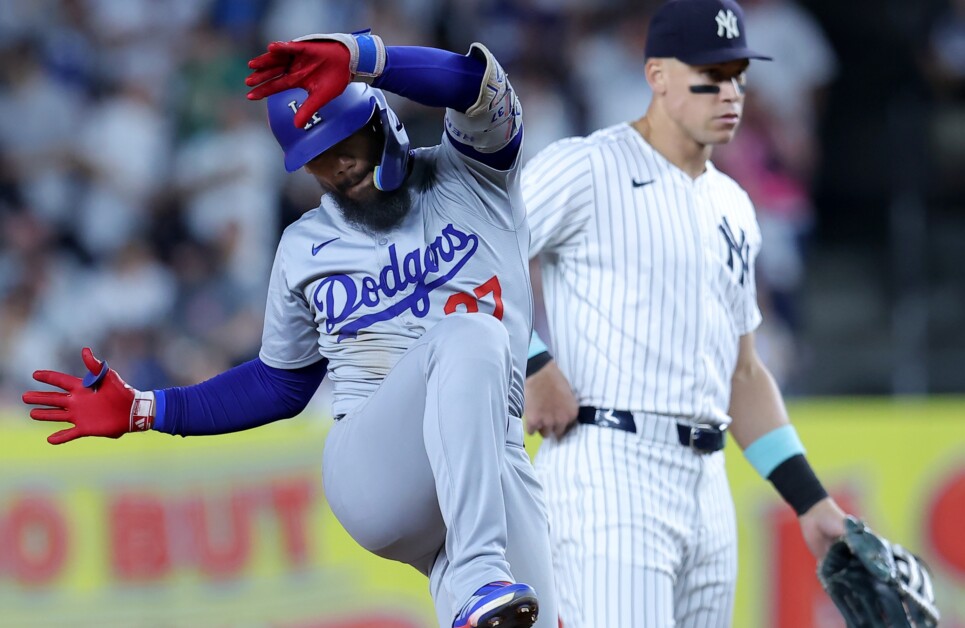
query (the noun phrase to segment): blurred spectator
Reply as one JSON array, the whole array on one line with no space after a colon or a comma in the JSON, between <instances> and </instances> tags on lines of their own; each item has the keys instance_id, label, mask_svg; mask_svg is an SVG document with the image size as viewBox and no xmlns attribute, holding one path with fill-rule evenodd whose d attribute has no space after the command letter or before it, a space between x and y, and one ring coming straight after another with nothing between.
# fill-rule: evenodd
<instances>
[{"instance_id":1,"label":"blurred spectator","mask_svg":"<svg viewBox=\"0 0 965 628\"><path fill-rule=\"evenodd\" d=\"M805 181L809 181L818 157L816 123L822 112L828 88L837 73L837 57L823 30L813 17L793 0L744 0L746 27L753 35L752 46L775 59L772 63L752 63L748 73L748 82L761 106L771 114L775 128L781 131L772 138L784 164Z\"/></svg>"},{"instance_id":2,"label":"blurred spectator","mask_svg":"<svg viewBox=\"0 0 965 628\"><path fill-rule=\"evenodd\" d=\"M0 41L12 41L36 35L49 25L49 16L53 14L60 3L58 0L33 0L29 2L0 2Z\"/></svg>"},{"instance_id":3,"label":"blurred spectator","mask_svg":"<svg viewBox=\"0 0 965 628\"><path fill-rule=\"evenodd\" d=\"M812 228L814 211L806 183L783 159L783 155L776 145L782 127L761 102L756 100L756 91L749 90L744 109L741 130L729 144L715 148L713 160L716 165L740 183L753 201L764 243L758 256L757 269L759 304L764 315L764 322L756 335L760 342L759 352L782 388L793 389L793 378L802 361L794 342L795 334L800 331L799 294L803 283L805 268L804 256L806 239Z\"/></svg>"},{"instance_id":4,"label":"blurred spectator","mask_svg":"<svg viewBox=\"0 0 965 628\"><path fill-rule=\"evenodd\" d=\"M0 53L0 75L4 87L0 92L0 145L6 148L2 155L5 168L15 180L32 212L54 223L67 225L71 219L73 198L76 192L71 175L72 138L86 123L86 99L83 93L56 80L44 67L38 39L21 39L7 44Z\"/></svg>"},{"instance_id":5,"label":"blurred spectator","mask_svg":"<svg viewBox=\"0 0 965 628\"><path fill-rule=\"evenodd\" d=\"M578 128L573 109L573 103L558 85L536 68L528 68L513 74L513 84L522 102L524 102L525 134L521 157L524 163L549 144L561 138L578 134ZM537 112L539 114L527 116L528 112Z\"/></svg>"},{"instance_id":6,"label":"blurred spectator","mask_svg":"<svg viewBox=\"0 0 965 628\"><path fill-rule=\"evenodd\" d=\"M92 105L79 128L74 134L76 163L86 183L83 193L72 204L72 212L76 212L75 230L87 253L96 258L116 252L131 238L142 236L146 218L155 195L163 187L168 172L173 139L170 123L155 98L152 90L139 80L129 80L118 83L107 96Z\"/></svg>"},{"instance_id":7,"label":"blurred spectator","mask_svg":"<svg viewBox=\"0 0 965 628\"><path fill-rule=\"evenodd\" d=\"M111 332L149 329L160 326L171 312L177 288L171 272L157 260L146 242L132 238L126 242L99 272L91 274L80 308L90 320L86 335L88 342L97 343Z\"/></svg>"},{"instance_id":8,"label":"blurred spectator","mask_svg":"<svg viewBox=\"0 0 965 628\"><path fill-rule=\"evenodd\" d=\"M190 138L197 133L213 131L220 115L219 108L228 98L246 104L243 98L247 89L243 81L248 73L247 63L248 55L229 37L228 33L217 30L211 23L201 23L191 32L183 49L184 58L181 70L173 83L173 90L176 95L174 106L177 113L177 127L178 139Z\"/></svg>"},{"instance_id":9,"label":"blurred spectator","mask_svg":"<svg viewBox=\"0 0 965 628\"><path fill-rule=\"evenodd\" d=\"M951 0L945 8L932 23L928 38L928 48L921 65L924 73L930 81L937 99L937 104L931 127L931 147L933 151L934 176L942 193L952 198L962 198L965 193L965 181L961 176L961 166L965 161L965 0Z\"/></svg>"},{"instance_id":10,"label":"blurred spectator","mask_svg":"<svg viewBox=\"0 0 965 628\"><path fill-rule=\"evenodd\" d=\"M216 125L209 131L196 134L181 145L175 156L173 189L184 205L186 222L190 234L199 241L215 246L224 252L230 274L249 299L262 301L279 233L278 200L284 170L278 149L257 108L240 97L223 97L212 106Z\"/></svg>"},{"instance_id":11,"label":"blurred spectator","mask_svg":"<svg viewBox=\"0 0 965 628\"><path fill-rule=\"evenodd\" d=\"M175 0L85 0L84 5L91 32L97 37L98 69L104 80L110 83L129 83L135 80L139 82L142 89L150 90L155 98L160 98L179 62L177 52L191 26L204 15L211 1Z\"/></svg>"},{"instance_id":12,"label":"blurred spectator","mask_svg":"<svg viewBox=\"0 0 965 628\"><path fill-rule=\"evenodd\" d=\"M0 355L0 406L9 406L18 402L22 392L29 389L33 383L31 375L34 370L64 364L60 358L58 340L49 330L42 319L37 316L36 302L38 287L23 282L6 291L0 306L0 346L4 347Z\"/></svg>"},{"instance_id":13,"label":"blurred spectator","mask_svg":"<svg viewBox=\"0 0 965 628\"><path fill-rule=\"evenodd\" d=\"M7 207L0 214L0 404L14 402L30 383L33 370L62 364L60 357L61 336L50 325L42 310L42 299L51 286L52 270L59 256L49 252L55 250L52 231L48 225L25 209Z\"/></svg>"},{"instance_id":14,"label":"blurred spectator","mask_svg":"<svg viewBox=\"0 0 965 628\"><path fill-rule=\"evenodd\" d=\"M260 34L263 42L288 40L311 33L351 32L366 27L359 22L367 2L346 2L339 0L277 0L270 3L262 22Z\"/></svg>"},{"instance_id":15,"label":"blurred spectator","mask_svg":"<svg viewBox=\"0 0 965 628\"><path fill-rule=\"evenodd\" d=\"M649 105L652 93L644 75L644 48L649 16L635 7L613 20L591 30L578 40L571 53L571 61L575 73L573 89L585 93L586 105L586 125L588 129L597 130L621 122L634 121Z\"/></svg>"},{"instance_id":16,"label":"blurred spectator","mask_svg":"<svg viewBox=\"0 0 965 628\"><path fill-rule=\"evenodd\" d=\"M950 96L963 96L965 89L965 0L951 0L946 8L933 23L929 37L930 56L928 67L935 82L941 91Z\"/></svg>"},{"instance_id":17,"label":"blurred spectator","mask_svg":"<svg viewBox=\"0 0 965 628\"><path fill-rule=\"evenodd\" d=\"M249 299L224 270L223 257L217 250L187 238L174 250L173 267L179 286L179 290L172 312L165 325L167 333L182 335L199 344L206 343L230 362L251 358L258 349L258 344L250 339L260 338L262 308L253 309L252 304L262 301Z\"/></svg>"},{"instance_id":18,"label":"blurred spectator","mask_svg":"<svg viewBox=\"0 0 965 628\"><path fill-rule=\"evenodd\" d=\"M56 80L64 85L89 94L93 92L99 79L98 68L98 51L96 37L92 30L90 15L84 0L61 0L55 10L43 18L48 21L38 36L42 38L42 55L51 78Z\"/></svg>"}]
</instances>

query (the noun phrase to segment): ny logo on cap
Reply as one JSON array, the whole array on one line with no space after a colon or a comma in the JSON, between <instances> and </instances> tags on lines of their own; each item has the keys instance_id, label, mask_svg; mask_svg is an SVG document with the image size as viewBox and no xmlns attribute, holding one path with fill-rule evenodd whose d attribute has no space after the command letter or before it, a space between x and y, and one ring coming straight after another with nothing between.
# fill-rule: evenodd
<instances>
[{"instance_id":1,"label":"ny logo on cap","mask_svg":"<svg viewBox=\"0 0 965 628\"><path fill-rule=\"evenodd\" d=\"M718 25L717 34L718 37L725 37L731 39L739 37L740 33L736 15L731 9L725 10L721 9L717 14L715 19Z\"/></svg>"}]
</instances>

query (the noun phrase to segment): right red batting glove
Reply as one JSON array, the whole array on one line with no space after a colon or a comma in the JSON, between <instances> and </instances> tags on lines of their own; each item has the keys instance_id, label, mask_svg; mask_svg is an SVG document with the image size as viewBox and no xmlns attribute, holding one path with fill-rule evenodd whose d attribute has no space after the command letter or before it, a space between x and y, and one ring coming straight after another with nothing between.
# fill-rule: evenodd
<instances>
[{"instance_id":1,"label":"right red batting glove","mask_svg":"<svg viewBox=\"0 0 965 628\"><path fill-rule=\"evenodd\" d=\"M36 381L61 388L65 392L43 391L27 391L22 396L23 403L42 406L30 410L30 417L39 421L52 421L72 423L72 427L51 434L47 439L50 444L60 444L84 436L97 436L117 438L128 432L149 430L153 426L154 412L154 392L141 392L129 387L109 365L95 358L90 348L83 348L82 358L89 372L83 379L67 374L54 371L42 370L35 371L33 377Z\"/></svg>"},{"instance_id":2,"label":"right red batting glove","mask_svg":"<svg viewBox=\"0 0 965 628\"><path fill-rule=\"evenodd\" d=\"M274 42L269 44L267 52L251 60L248 65L254 71L246 80L247 86L255 86L248 93L248 99L256 100L287 89L298 87L305 89L310 94L295 116L295 126L304 126L311 120L311 116L327 103L342 93L351 80L349 65L350 52L342 43L328 41L318 42Z\"/></svg>"},{"instance_id":3,"label":"right red batting glove","mask_svg":"<svg viewBox=\"0 0 965 628\"><path fill-rule=\"evenodd\" d=\"M252 100L258 100L279 92L296 87L304 89L309 95L294 117L295 126L304 127L311 119L313 114L342 93L351 80L371 81L380 76L385 66L386 54L382 40L366 31L351 34L320 34L308 35L289 42L272 42L265 53L249 61L248 65L252 72L246 79L246 85L252 88L246 96Z\"/></svg>"}]
</instances>

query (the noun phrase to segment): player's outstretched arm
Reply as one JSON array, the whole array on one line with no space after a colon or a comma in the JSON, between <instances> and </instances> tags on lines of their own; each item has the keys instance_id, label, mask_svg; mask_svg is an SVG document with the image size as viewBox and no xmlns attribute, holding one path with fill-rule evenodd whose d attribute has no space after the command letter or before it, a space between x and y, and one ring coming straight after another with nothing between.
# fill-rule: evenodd
<instances>
[{"instance_id":1,"label":"player's outstretched arm","mask_svg":"<svg viewBox=\"0 0 965 628\"><path fill-rule=\"evenodd\" d=\"M308 35L289 42L273 42L268 47L268 51L248 62L252 72L245 82L250 88L248 98L254 100L296 87L306 90L309 95L294 117L296 127L307 124L315 112L341 93L350 81L363 81L427 106L447 108L446 133L462 153L502 171L514 163L521 141L521 108L503 69L492 54L481 44L473 44L467 56L434 48L410 46L385 46L379 37L364 31L351 34L320 34Z\"/></svg>"},{"instance_id":2,"label":"player's outstretched arm","mask_svg":"<svg viewBox=\"0 0 965 628\"><path fill-rule=\"evenodd\" d=\"M804 540L811 553L818 561L822 560L833 543L845 533L844 522L847 515L830 496L818 502L798 518Z\"/></svg>"},{"instance_id":3,"label":"player's outstretched arm","mask_svg":"<svg viewBox=\"0 0 965 628\"><path fill-rule=\"evenodd\" d=\"M83 379L64 373L46 370L35 371L33 377L36 381L60 388L63 392L49 391L28 391L22 395L23 403L40 406L30 410L30 417L36 420L71 423L72 427L60 430L50 435L47 440L52 444L60 444L85 436L96 436L117 438L129 432L150 430L153 422L155 398L153 392L140 392L128 386L108 364L97 359L90 348L83 348L82 359L89 372Z\"/></svg>"},{"instance_id":4,"label":"player's outstretched arm","mask_svg":"<svg viewBox=\"0 0 965 628\"><path fill-rule=\"evenodd\" d=\"M272 42L265 53L249 61L250 74L246 79L249 100L257 100L291 88L302 88L309 94L293 121L296 126L307 124L315 112L341 93L350 81L362 81L428 106L453 108L465 112L478 100L487 60L480 54L461 55L436 48L409 46L385 46L379 37L364 31L351 34L336 33L307 35L288 42Z\"/></svg>"},{"instance_id":5,"label":"player's outstretched arm","mask_svg":"<svg viewBox=\"0 0 965 628\"><path fill-rule=\"evenodd\" d=\"M741 337L737 364L732 380L732 389L729 413L733 420L731 431L748 460L761 476L770 481L782 497L797 513L804 539L811 553L819 560L825 555L832 542L844 533L844 512L828 494L805 458L805 450L788 418L782 396L773 378L756 353L753 333Z\"/></svg>"},{"instance_id":6,"label":"player's outstretched arm","mask_svg":"<svg viewBox=\"0 0 965 628\"><path fill-rule=\"evenodd\" d=\"M562 437L576 420L578 409L578 403L569 383L554 361L550 359L535 372L527 375L525 382L525 415L527 433L531 434L538 432L544 437Z\"/></svg>"},{"instance_id":7,"label":"player's outstretched arm","mask_svg":"<svg viewBox=\"0 0 965 628\"><path fill-rule=\"evenodd\" d=\"M25 403L38 406L29 411L34 420L72 423L72 427L61 430L48 437L50 444L60 444L84 436L119 437L129 432L153 430L184 436L223 434L249 429L299 414L307 405L327 372L327 360L322 360L302 368L289 370L270 367L256 358L197 385L143 392L130 387L107 364L96 359L89 348L85 348L81 355L89 373L82 379L68 374L43 370L33 373L37 381L57 387L63 391L27 391L22 398Z\"/></svg>"},{"instance_id":8,"label":"player's outstretched arm","mask_svg":"<svg viewBox=\"0 0 965 628\"><path fill-rule=\"evenodd\" d=\"M562 437L576 420L579 408L578 401L568 381L553 359L548 348L534 330L531 339L527 363L524 395L525 401L524 415L527 431L530 435L538 431L542 437ZM536 263L531 260L531 268Z\"/></svg>"}]
</instances>

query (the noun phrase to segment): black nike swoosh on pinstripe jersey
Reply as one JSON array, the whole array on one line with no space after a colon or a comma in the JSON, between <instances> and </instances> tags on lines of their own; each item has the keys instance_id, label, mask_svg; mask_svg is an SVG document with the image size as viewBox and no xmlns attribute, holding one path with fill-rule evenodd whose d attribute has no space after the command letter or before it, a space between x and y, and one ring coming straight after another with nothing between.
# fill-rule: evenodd
<instances>
[{"instance_id":1,"label":"black nike swoosh on pinstripe jersey","mask_svg":"<svg viewBox=\"0 0 965 628\"><path fill-rule=\"evenodd\" d=\"M639 181L635 178L632 178L632 184L634 188L638 188L646 186L653 183L655 179L651 179L646 181Z\"/></svg>"}]
</instances>

